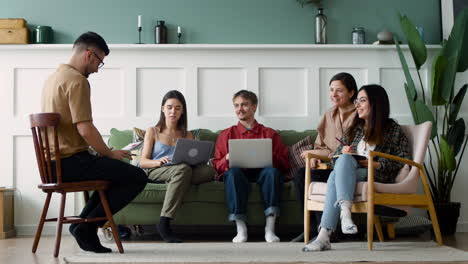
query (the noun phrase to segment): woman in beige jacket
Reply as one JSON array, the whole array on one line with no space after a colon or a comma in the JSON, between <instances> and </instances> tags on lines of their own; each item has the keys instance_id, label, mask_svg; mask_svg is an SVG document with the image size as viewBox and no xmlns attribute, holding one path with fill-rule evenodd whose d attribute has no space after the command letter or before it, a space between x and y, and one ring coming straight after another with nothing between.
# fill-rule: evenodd
<instances>
[{"instance_id":1,"label":"woman in beige jacket","mask_svg":"<svg viewBox=\"0 0 468 264\"><path fill-rule=\"evenodd\" d=\"M331 157L340 144L336 138L341 138L348 127L350 126L356 115L356 110L353 102L356 98L357 94L357 86L354 77L348 73L343 72L337 74L332 77L329 83L330 88L329 93L330 99L333 105L323 116L317 128L318 133L314 145L314 149L303 151L300 156L304 158L307 153ZM294 181L297 197L303 212L304 202L305 168L300 168L294 176ZM320 213L316 212L315 215L311 220L312 232L316 231L317 223L320 219ZM326 182L329 175L319 175L312 173L312 180ZM311 168L317 167L321 160L313 158L310 162ZM301 234L292 241L303 241L303 234Z\"/></svg>"}]
</instances>

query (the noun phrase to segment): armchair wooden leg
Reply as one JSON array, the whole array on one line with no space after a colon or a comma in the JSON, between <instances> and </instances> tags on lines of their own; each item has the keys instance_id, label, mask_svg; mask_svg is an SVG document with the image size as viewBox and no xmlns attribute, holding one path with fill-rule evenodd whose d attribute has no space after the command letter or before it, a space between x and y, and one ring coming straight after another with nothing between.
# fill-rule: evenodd
<instances>
[{"instance_id":1,"label":"armchair wooden leg","mask_svg":"<svg viewBox=\"0 0 468 264\"><path fill-rule=\"evenodd\" d=\"M304 211L304 244L307 244L309 240L310 232L310 211L305 208Z\"/></svg>"},{"instance_id":2,"label":"armchair wooden leg","mask_svg":"<svg viewBox=\"0 0 468 264\"><path fill-rule=\"evenodd\" d=\"M99 191L99 193L100 199L106 214L113 236L118 248L119 252L119 253L123 254L124 252L122 244L118 233L117 228L113 220L113 217L106 197L104 193L104 191Z\"/></svg>"},{"instance_id":3,"label":"armchair wooden leg","mask_svg":"<svg viewBox=\"0 0 468 264\"><path fill-rule=\"evenodd\" d=\"M61 193L62 197L61 196L61 201L59 215L57 221L57 228L55 246L54 253L54 257L58 257L59 252L60 248L61 239L63 223L64 213L65 206L66 200L66 193Z\"/></svg>"},{"instance_id":4,"label":"armchair wooden leg","mask_svg":"<svg viewBox=\"0 0 468 264\"><path fill-rule=\"evenodd\" d=\"M388 223L386 224L387 226L387 232L389 239L393 240L394 238L395 240L395 224L393 223Z\"/></svg>"},{"instance_id":5,"label":"armchair wooden leg","mask_svg":"<svg viewBox=\"0 0 468 264\"><path fill-rule=\"evenodd\" d=\"M374 216L374 222L376 223L374 223L378 237L380 242L384 242L384 237L382 229L382 226L380 221L380 217L378 216Z\"/></svg>"},{"instance_id":6,"label":"armchair wooden leg","mask_svg":"<svg viewBox=\"0 0 468 264\"><path fill-rule=\"evenodd\" d=\"M373 249L373 238L374 220L374 209L373 205L369 205L367 216L367 227L368 245L368 249L371 250Z\"/></svg>"},{"instance_id":7,"label":"armchair wooden leg","mask_svg":"<svg viewBox=\"0 0 468 264\"><path fill-rule=\"evenodd\" d=\"M432 224L435 236L436 236L437 243L441 246L443 244L442 237L440 231L438 220L436 215L435 208L431 200L428 201L431 201L428 206L428 208ZM428 198L431 199L431 197Z\"/></svg>"}]
</instances>

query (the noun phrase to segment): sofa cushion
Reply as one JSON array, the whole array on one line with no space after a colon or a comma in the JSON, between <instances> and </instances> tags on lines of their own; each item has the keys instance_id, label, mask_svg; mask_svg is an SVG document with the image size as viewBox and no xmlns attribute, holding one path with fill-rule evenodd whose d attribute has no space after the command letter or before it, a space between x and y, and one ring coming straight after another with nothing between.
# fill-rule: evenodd
<instances>
[{"instance_id":1,"label":"sofa cushion","mask_svg":"<svg viewBox=\"0 0 468 264\"><path fill-rule=\"evenodd\" d=\"M192 185L186 194L183 201L185 203L196 202L219 203L225 203L225 199L224 182L213 181L197 185ZM156 203L163 203L165 194L167 189L167 184L148 183L145 188L131 203L147 203L151 204ZM257 183L251 183L251 191L249 194L249 203L263 203ZM284 186L281 197L281 201L295 201L296 199L292 191L286 191L284 190L293 188L292 182L284 183Z\"/></svg>"},{"instance_id":2,"label":"sofa cushion","mask_svg":"<svg viewBox=\"0 0 468 264\"><path fill-rule=\"evenodd\" d=\"M317 130L306 130L301 132L293 130L277 130L281 138L283 143L288 146L292 146L294 144L298 142L307 136L311 137L312 142L314 142L317 134Z\"/></svg>"},{"instance_id":3,"label":"sofa cushion","mask_svg":"<svg viewBox=\"0 0 468 264\"><path fill-rule=\"evenodd\" d=\"M110 131L110 136L108 140L108 146L113 148L116 149L120 149L132 142L133 135L133 131L131 130L119 130L113 127Z\"/></svg>"}]
</instances>

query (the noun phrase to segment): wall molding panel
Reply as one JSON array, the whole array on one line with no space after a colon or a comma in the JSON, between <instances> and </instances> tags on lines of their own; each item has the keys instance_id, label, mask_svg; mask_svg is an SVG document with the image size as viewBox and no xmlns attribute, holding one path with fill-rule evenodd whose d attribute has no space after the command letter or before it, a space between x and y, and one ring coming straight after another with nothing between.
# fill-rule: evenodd
<instances>
[{"instance_id":1,"label":"wall molding panel","mask_svg":"<svg viewBox=\"0 0 468 264\"><path fill-rule=\"evenodd\" d=\"M159 116L162 97L168 90L176 89L184 94L187 101L189 128L207 128L213 130L223 129L236 123L232 102L232 94L241 89L253 90L259 97L257 119L266 125L278 129L302 130L316 128L322 114L330 107L329 96L329 79L336 73L345 71L354 75L359 86L371 83L379 83L387 89L392 104L391 115L402 124L411 124L412 120L404 91L404 75L394 46L353 45L158 45L110 44L110 54L105 60L105 67L89 77L91 88L94 123L106 138L111 128L128 129L133 127L146 128L155 124ZM29 127L28 114L40 111L40 99L43 83L59 64L68 62L73 45L63 44L46 45L0 45L0 120L4 126L0 131L0 168L2 172L0 186L16 187L16 225L22 234L32 235L45 197L36 187L39 179ZM467 177L458 177L454 191L453 200L462 202L460 221L460 230L468 230L468 197L463 196L463 188L468 182ZM428 62L423 67L422 82L429 88L431 73L431 61L440 46L428 46ZM68 202L67 212L71 213L79 211L81 204L76 196ZM459 85L468 81L468 74L464 74L456 80ZM460 175L468 174L468 165L462 165ZM460 111L466 118L468 110L466 103ZM408 46L403 46L404 53L409 56ZM52 202L52 207L57 207L58 198Z\"/></svg>"}]
</instances>

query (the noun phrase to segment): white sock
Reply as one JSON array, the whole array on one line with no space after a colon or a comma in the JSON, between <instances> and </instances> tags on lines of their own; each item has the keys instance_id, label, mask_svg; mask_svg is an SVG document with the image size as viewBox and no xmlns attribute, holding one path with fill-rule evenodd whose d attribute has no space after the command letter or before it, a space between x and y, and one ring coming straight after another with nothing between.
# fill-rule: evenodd
<instances>
[{"instance_id":1,"label":"white sock","mask_svg":"<svg viewBox=\"0 0 468 264\"><path fill-rule=\"evenodd\" d=\"M330 238L330 237L332 230L327 229L325 228L321 228L318 235L316 239L308 244L303 248L303 251L307 252L312 251L320 251L329 250L331 249Z\"/></svg>"},{"instance_id":2,"label":"white sock","mask_svg":"<svg viewBox=\"0 0 468 264\"><path fill-rule=\"evenodd\" d=\"M280 240L280 238L275 235L275 226L276 216L268 216L266 217L265 236L265 241L268 242L279 242Z\"/></svg>"},{"instance_id":3,"label":"white sock","mask_svg":"<svg viewBox=\"0 0 468 264\"><path fill-rule=\"evenodd\" d=\"M237 243L241 243L246 242L248 237L247 234L247 227L245 221L241 220L235 220L237 228L237 235L233 238L232 242Z\"/></svg>"},{"instance_id":4,"label":"white sock","mask_svg":"<svg viewBox=\"0 0 468 264\"><path fill-rule=\"evenodd\" d=\"M339 202L339 204L341 209L340 212L341 225L342 231L345 234L355 234L358 232L357 227L354 223L351 216L351 213L352 201L343 200Z\"/></svg>"}]
</instances>

